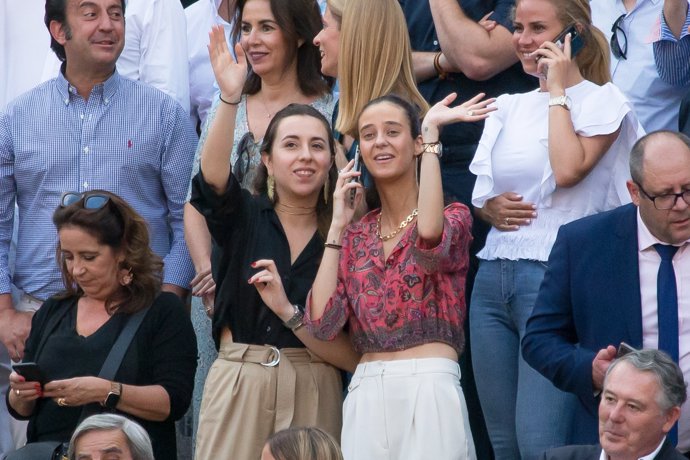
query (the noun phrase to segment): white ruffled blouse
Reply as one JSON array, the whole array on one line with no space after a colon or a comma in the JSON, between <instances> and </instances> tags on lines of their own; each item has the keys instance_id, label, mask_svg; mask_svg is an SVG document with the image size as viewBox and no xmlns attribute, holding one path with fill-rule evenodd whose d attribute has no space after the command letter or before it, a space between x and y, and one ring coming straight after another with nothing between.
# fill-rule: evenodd
<instances>
[{"instance_id":1,"label":"white ruffled blouse","mask_svg":"<svg viewBox=\"0 0 690 460\"><path fill-rule=\"evenodd\" d=\"M610 83L600 86L586 80L565 90L572 101L571 115L576 133L584 137L609 134L621 128L618 138L589 174L575 186L567 188L557 187L549 160L548 147L548 109L549 93L536 90L525 94L501 95L496 102L497 109L486 121L484 131L469 170L477 176L472 198L474 207L483 207L486 200L506 192L514 192L524 196L524 201L536 204L538 216L531 223L514 232L502 232L492 227L484 247L477 256L486 260L502 259L517 260L522 259L546 261L561 225L585 216L611 209L631 201L626 186L629 175L629 153L634 143L644 132L628 100L616 86Z\"/></svg>"}]
</instances>

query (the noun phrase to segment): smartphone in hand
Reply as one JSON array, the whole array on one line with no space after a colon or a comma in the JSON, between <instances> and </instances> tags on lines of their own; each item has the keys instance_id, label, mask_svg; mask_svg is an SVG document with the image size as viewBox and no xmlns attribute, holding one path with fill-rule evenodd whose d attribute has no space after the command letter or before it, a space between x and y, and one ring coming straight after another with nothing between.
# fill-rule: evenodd
<instances>
[{"instance_id":1,"label":"smartphone in hand","mask_svg":"<svg viewBox=\"0 0 690 460\"><path fill-rule=\"evenodd\" d=\"M361 156L359 143L356 148L354 159L353 171L357 171L361 172ZM352 189L350 193L350 207L353 208L355 207L355 199L357 191L356 189ZM351 180L361 183L361 175Z\"/></svg>"},{"instance_id":2,"label":"smartphone in hand","mask_svg":"<svg viewBox=\"0 0 690 460\"><path fill-rule=\"evenodd\" d=\"M48 382L45 376L38 365L38 364L31 362L25 362L21 363L12 364L12 367L15 372L25 378L27 382L31 382L35 381L43 385Z\"/></svg>"}]
</instances>

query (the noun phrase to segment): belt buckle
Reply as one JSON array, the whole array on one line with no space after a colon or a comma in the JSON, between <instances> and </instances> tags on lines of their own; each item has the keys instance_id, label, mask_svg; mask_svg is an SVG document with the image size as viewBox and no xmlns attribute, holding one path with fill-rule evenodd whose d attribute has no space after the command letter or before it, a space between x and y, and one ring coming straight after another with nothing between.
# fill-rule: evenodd
<instances>
[{"instance_id":1,"label":"belt buckle","mask_svg":"<svg viewBox=\"0 0 690 460\"><path fill-rule=\"evenodd\" d=\"M270 362L266 363L260 363L262 366L267 367L273 367L277 366L280 362L281 354L280 356L280 351L277 347L273 346L269 347L271 348L273 358Z\"/></svg>"}]
</instances>

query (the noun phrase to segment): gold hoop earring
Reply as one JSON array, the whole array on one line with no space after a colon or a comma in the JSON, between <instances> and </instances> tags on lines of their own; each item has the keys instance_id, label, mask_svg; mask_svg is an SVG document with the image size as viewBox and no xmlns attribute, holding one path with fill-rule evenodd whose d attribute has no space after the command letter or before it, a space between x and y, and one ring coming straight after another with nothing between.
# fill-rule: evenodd
<instances>
[{"instance_id":1,"label":"gold hoop earring","mask_svg":"<svg viewBox=\"0 0 690 460\"><path fill-rule=\"evenodd\" d=\"M275 203L275 180L273 176L269 175L267 178L267 193L269 200L273 203Z\"/></svg>"}]
</instances>

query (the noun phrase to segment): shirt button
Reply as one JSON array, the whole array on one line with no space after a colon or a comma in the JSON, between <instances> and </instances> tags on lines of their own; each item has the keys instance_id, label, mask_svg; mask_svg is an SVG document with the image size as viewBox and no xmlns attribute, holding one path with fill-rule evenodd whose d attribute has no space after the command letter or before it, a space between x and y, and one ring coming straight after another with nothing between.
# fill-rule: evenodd
<instances>
[{"instance_id":1,"label":"shirt button","mask_svg":"<svg viewBox=\"0 0 690 460\"><path fill-rule=\"evenodd\" d=\"M107 98L105 98L104 101L105 104L108 104L109 103L109 99Z\"/></svg>"},{"instance_id":2,"label":"shirt button","mask_svg":"<svg viewBox=\"0 0 690 460\"><path fill-rule=\"evenodd\" d=\"M89 147L87 146L88 147L84 147L83 152L86 154L90 153L89 152Z\"/></svg>"},{"instance_id":3,"label":"shirt button","mask_svg":"<svg viewBox=\"0 0 690 460\"><path fill-rule=\"evenodd\" d=\"M271 326L268 326L266 330L268 332L272 331L271 330Z\"/></svg>"},{"instance_id":4,"label":"shirt button","mask_svg":"<svg viewBox=\"0 0 690 460\"><path fill-rule=\"evenodd\" d=\"M80 114L80 117L83 121L84 117L84 114L82 114L84 113Z\"/></svg>"},{"instance_id":5,"label":"shirt button","mask_svg":"<svg viewBox=\"0 0 690 460\"><path fill-rule=\"evenodd\" d=\"M83 184L84 189L85 188L88 188L89 185L87 181L86 180Z\"/></svg>"},{"instance_id":6,"label":"shirt button","mask_svg":"<svg viewBox=\"0 0 690 460\"><path fill-rule=\"evenodd\" d=\"M438 44L438 40L434 40L433 43L436 47Z\"/></svg>"}]
</instances>

